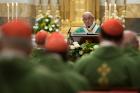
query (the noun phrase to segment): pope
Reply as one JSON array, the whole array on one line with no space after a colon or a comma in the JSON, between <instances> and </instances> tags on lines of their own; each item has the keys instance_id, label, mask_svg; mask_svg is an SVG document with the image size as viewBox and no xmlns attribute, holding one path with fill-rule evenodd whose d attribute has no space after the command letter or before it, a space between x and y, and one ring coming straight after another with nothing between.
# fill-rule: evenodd
<instances>
[{"instance_id":1,"label":"pope","mask_svg":"<svg viewBox=\"0 0 140 93\"><path fill-rule=\"evenodd\" d=\"M77 29L76 30L74 33L79 34L88 34L86 33L90 34L93 34L101 32L99 31L101 30L99 25L95 22L95 18L91 12L86 12L82 15L83 23L84 21L84 26L80 27Z\"/></svg>"}]
</instances>

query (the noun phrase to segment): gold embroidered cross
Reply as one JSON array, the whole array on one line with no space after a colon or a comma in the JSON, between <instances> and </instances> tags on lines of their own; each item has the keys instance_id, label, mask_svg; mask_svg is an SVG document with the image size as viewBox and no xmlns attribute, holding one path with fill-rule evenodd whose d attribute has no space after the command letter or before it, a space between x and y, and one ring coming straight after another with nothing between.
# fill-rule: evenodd
<instances>
[{"instance_id":1,"label":"gold embroidered cross","mask_svg":"<svg viewBox=\"0 0 140 93\"><path fill-rule=\"evenodd\" d=\"M110 72L111 70L109 66L105 63L103 64L97 69L99 74L101 75L101 76L98 81L100 86L105 87L108 85L108 80L107 76Z\"/></svg>"},{"instance_id":2,"label":"gold embroidered cross","mask_svg":"<svg viewBox=\"0 0 140 93\"><path fill-rule=\"evenodd\" d=\"M107 64L103 63L105 64L100 65L102 66L98 68L98 72L104 76L108 74L110 71L110 69Z\"/></svg>"}]
</instances>

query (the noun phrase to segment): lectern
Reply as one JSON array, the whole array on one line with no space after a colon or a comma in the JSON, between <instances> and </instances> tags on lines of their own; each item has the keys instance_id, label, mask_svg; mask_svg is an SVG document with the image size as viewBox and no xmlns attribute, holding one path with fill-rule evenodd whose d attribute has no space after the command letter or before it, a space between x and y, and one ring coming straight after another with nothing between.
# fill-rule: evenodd
<instances>
[{"instance_id":1,"label":"lectern","mask_svg":"<svg viewBox=\"0 0 140 93\"><path fill-rule=\"evenodd\" d=\"M77 33L79 34L71 33L70 38L69 38L71 42L78 42L80 44L85 43L87 41L91 43L99 43L99 34L87 34L79 33L81 34Z\"/></svg>"}]
</instances>

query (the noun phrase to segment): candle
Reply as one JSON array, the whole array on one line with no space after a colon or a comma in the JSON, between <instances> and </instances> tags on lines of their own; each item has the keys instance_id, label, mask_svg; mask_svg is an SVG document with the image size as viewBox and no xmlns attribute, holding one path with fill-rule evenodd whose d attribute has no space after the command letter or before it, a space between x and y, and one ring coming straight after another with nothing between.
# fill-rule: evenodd
<instances>
[{"instance_id":1,"label":"candle","mask_svg":"<svg viewBox=\"0 0 140 93\"><path fill-rule=\"evenodd\" d=\"M113 6L114 10L113 13L113 17L116 18L117 16L117 10L116 3L115 2Z\"/></svg>"},{"instance_id":2,"label":"candle","mask_svg":"<svg viewBox=\"0 0 140 93\"><path fill-rule=\"evenodd\" d=\"M116 2L114 5L114 10L116 10Z\"/></svg>"},{"instance_id":3,"label":"candle","mask_svg":"<svg viewBox=\"0 0 140 93\"><path fill-rule=\"evenodd\" d=\"M125 12L126 10L126 0L124 0Z\"/></svg>"},{"instance_id":4,"label":"candle","mask_svg":"<svg viewBox=\"0 0 140 93\"><path fill-rule=\"evenodd\" d=\"M111 18L111 16L112 8L111 10L112 5L113 4L109 3L109 18Z\"/></svg>"},{"instance_id":5,"label":"candle","mask_svg":"<svg viewBox=\"0 0 140 93\"><path fill-rule=\"evenodd\" d=\"M105 10L104 17L104 21L108 19L108 3L109 2L105 1Z\"/></svg>"},{"instance_id":6,"label":"candle","mask_svg":"<svg viewBox=\"0 0 140 93\"><path fill-rule=\"evenodd\" d=\"M105 0L105 11L107 8L107 2Z\"/></svg>"},{"instance_id":7,"label":"candle","mask_svg":"<svg viewBox=\"0 0 140 93\"><path fill-rule=\"evenodd\" d=\"M18 3L16 1L16 20L18 17Z\"/></svg>"},{"instance_id":8,"label":"candle","mask_svg":"<svg viewBox=\"0 0 140 93\"><path fill-rule=\"evenodd\" d=\"M8 2L7 5L7 17L8 23L10 18L9 13L9 6L10 6Z\"/></svg>"},{"instance_id":9,"label":"candle","mask_svg":"<svg viewBox=\"0 0 140 93\"><path fill-rule=\"evenodd\" d=\"M14 3L12 1L12 21L14 17Z\"/></svg>"}]
</instances>

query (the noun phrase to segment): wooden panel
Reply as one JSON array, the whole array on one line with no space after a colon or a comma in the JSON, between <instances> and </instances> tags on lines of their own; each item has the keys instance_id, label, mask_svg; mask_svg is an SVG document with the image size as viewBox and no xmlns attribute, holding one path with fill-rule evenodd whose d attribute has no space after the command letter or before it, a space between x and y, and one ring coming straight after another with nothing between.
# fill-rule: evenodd
<instances>
[{"instance_id":1,"label":"wooden panel","mask_svg":"<svg viewBox=\"0 0 140 93\"><path fill-rule=\"evenodd\" d=\"M140 18L126 18L126 29L129 29L134 31L138 33L140 33Z\"/></svg>"}]
</instances>

